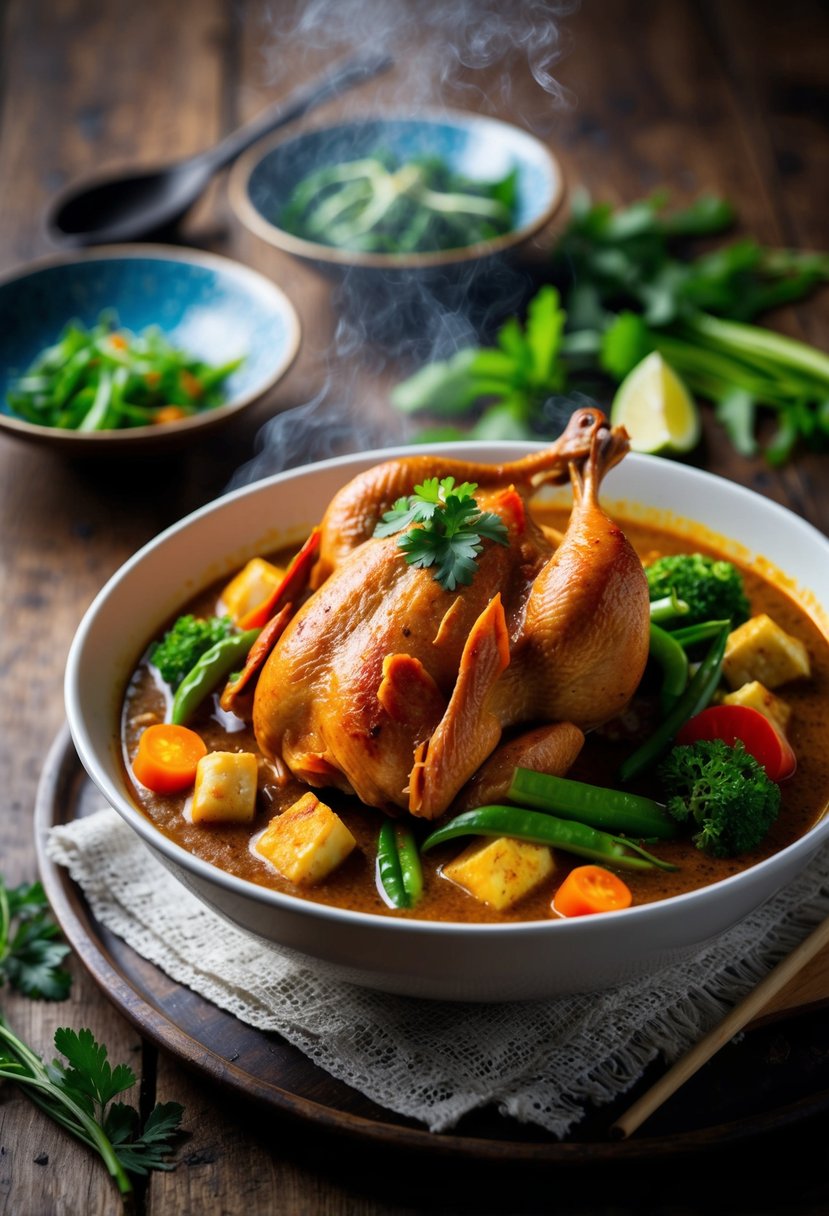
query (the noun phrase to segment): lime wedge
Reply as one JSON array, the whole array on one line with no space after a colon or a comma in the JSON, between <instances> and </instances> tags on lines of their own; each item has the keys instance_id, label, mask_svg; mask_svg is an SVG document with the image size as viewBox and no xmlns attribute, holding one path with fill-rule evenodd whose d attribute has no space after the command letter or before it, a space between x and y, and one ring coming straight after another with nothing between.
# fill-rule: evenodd
<instances>
[{"instance_id":1,"label":"lime wedge","mask_svg":"<svg viewBox=\"0 0 829 1216\"><path fill-rule=\"evenodd\" d=\"M699 411L693 398L679 376L658 352L653 352L633 368L619 386L611 406L610 419L613 424L624 426L630 437L632 450L653 454L678 454L690 452L699 441L701 430Z\"/></svg>"}]
</instances>

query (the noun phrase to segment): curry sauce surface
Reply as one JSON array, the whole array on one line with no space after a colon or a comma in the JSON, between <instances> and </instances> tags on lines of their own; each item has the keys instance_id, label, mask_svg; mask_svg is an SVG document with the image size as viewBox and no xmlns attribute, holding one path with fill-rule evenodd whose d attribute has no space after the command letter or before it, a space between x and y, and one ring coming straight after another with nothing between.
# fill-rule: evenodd
<instances>
[{"instance_id":1,"label":"curry sauce surface","mask_svg":"<svg viewBox=\"0 0 829 1216\"><path fill-rule=\"evenodd\" d=\"M256 817L252 825L195 825L188 821L186 796L160 797L133 782L129 767L141 733L149 721L162 721L167 703L145 658L138 666L125 694L122 721L122 744L126 783L134 801L160 831L200 858L239 877L300 898L368 913L425 920L495 923L550 919L552 896L570 868L585 861L556 850L554 875L509 911L496 912L441 876L439 868L469 844L469 838L455 840L424 855L424 895L412 910L390 909L377 889L374 856L383 814L331 789L317 793L345 820L358 845L342 866L314 888L302 888L280 877L267 863L250 852L250 842L276 814L290 806L307 788L296 780L279 790L268 778L269 766L263 757ZM796 774L782 783L781 813L760 848L738 858L720 860L698 851L687 838L648 846L653 853L678 866L677 872L619 870L637 905L663 899L727 878L766 858L800 837L825 813L829 799L829 642L806 612L785 589L739 562L753 614L763 612L807 645L812 665L812 677L783 685L777 692L791 706L792 716L787 734L798 759ZM636 744L611 741L603 731L590 733L569 777L612 787L619 764ZM235 720L229 732L218 718L214 694L188 724L202 736L209 750L248 750L260 755L251 727ZM713 547L648 525L619 521L645 564L667 553L701 552L722 557ZM213 615L223 583L213 587L180 609L198 616ZM533 512L540 521L564 531L569 513L537 508ZM422 839L452 815L451 811L435 822L410 820ZM652 777L625 788L659 798ZM290 552L270 556L277 564L286 565ZM647 714L648 701L632 706Z\"/></svg>"}]
</instances>

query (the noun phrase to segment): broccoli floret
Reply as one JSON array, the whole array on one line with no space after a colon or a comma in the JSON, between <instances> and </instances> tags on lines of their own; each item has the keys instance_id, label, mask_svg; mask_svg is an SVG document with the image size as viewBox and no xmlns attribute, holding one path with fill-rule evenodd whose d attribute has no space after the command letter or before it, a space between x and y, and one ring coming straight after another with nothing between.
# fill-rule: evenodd
<instances>
[{"instance_id":1,"label":"broccoli floret","mask_svg":"<svg viewBox=\"0 0 829 1216\"><path fill-rule=\"evenodd\" d=\"M739 740L733 747L722 740L712 740L674 747L659 768L669 814L679 822L689 822L696 831L692 838L698 848L716 857L732 857L751 850L761 842L777 817L781 798L779 786L767 776L765 769L744 747Z\"/></svg>"},{"instance_id":2,"label":"broccoli floret","mask_svg":"<svg viewBox=\"0 0 829 1216\"><path fill-rule=\"evenodd\" d=\"M149 660L159 672L163 680L175 690L200 657L216 642L230 635L234 628L230 616L198 618L189 613L178 618L160 641L153 646L149 653Z\"/></svg>"},{"instance_id":3,"label":"broccoli floret","mask_svg":"<svg viewBox=\"0 0 829 1216\"><path fill-rule=\"evenodd\" d=\"M645 569L651 601L668 596L673 592L688 605L690 611L682 617L682 625L705 621L731 619L733 627L749 619L750 605L745 593L742 574L732 563L697 553L662 556Z\"/></svg>"}]
</instances>

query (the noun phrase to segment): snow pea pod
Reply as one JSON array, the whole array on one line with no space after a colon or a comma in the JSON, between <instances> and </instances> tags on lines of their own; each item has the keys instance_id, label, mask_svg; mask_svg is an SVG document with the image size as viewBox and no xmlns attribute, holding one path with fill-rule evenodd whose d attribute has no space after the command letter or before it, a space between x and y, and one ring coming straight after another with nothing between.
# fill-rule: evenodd
<instances>
[{"instance_id":1,"label":"snow pea pod","mask_svg":"<svg viewBox=\"0 0 829 1216\"><path fill-rule=\"evenodd\" d=\"M661 669L662 677L660 700L662 711L668 713L686 688L688 681L689 663L687 655L681 644L667 631L656 625L651 619L650 628L649 655Z\"/></svg>"},{"instance_id":2,"label":"snow pea pod","mask_svg":"<svg viewBox=\"0 0 829 1216\"><path fill-rule=\"evenodd\" d=\"M209 693L243 661L261 631L257 628L229 636L218 641L205 651L184 678L178 688L173 699L169 721L178 725L184 725Z\"/></svg>"},{"instance_id":3,"label":"snow pea pod","mask_svg":"<svg viewBox=\"0 0 829 1216\"><path fill-rule=\"evenodd\" d=\"M577 821L561 819L522 807L491 805L463 813L429 835L420 848L422 852L459 836L474 835L498 837L505 836L545 845L624 869L649 870L656 868L674 871L677 867L654 856L632 841L599 830Z\"/></svg>"}]
</instances>

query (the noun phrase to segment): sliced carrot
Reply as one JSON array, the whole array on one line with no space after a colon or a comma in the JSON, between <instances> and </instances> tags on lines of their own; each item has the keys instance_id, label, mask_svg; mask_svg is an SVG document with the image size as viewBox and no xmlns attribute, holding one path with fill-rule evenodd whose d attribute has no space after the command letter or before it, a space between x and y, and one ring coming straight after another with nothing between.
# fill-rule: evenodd
<instances>
[{"instance_id":1,"label":"sliced carrot","mask_svg":"<svg viewBox=\"0 0 829 1216\"><path fill-rule=\"evenodd\" d=\"M681 745L692 744L701 740L709 741L720 739L732 747L739 739L747 751L764 767L769 778L776 782L786 779L794 773L797 764L795 752L785 737L765 715L753 707L723 704L710 706L689 719L677 733L676 742Z\"/></svg>"},{"instance_id":2,"label":"sliced carrot","mask_svg":"<svg viewBox=\"0 0 829 1216\"><path fill-rule=\"evenodd\" d=\"M140 737L138 748L132 767L136 779L147 788L158 794L170 794L180 792L194 783L198 762L207 752L207 747L201 737L189 728L168 723L159 723L147 727Z\"/></svg>"},{"instance_id":3,"label":"sliced carrot","mask_svg":"<svg viewBox=\"0 0 829 1216\"><path fill-rule=\"evenodd\" d=\"M111 334L109 337L109 343L112 349L124 351L128 349L128 341L124 335L116 332Z\"/></svg>"},{"instance_id":4,"label":"sliced carrot","mask_svg":"<svg viewBox=\"0 0 829 1216\"><path fill-rule=\"evenodd\" d=\"M615 873L596 865L584 865L571 870L554 896L553 910L565 918L622 909L630 906L632 902L632 893L626 884Z\"/></svg>"},{"instance_id":5,"label":"sliced carrot","mask_svg":"<svg viewBox=\"0 0 829 1216\"><path fill-rule=\"evenodd\" d=\"M186 369L182 369L179 374L179 382L184 392L192 399L198 399L204 394L204 388L201 382L190 372Z\"/></svg>"},{"instance_id":6,"label":"sliced carrot","mask_svg":"<svg viewBox=\"0 0 829 1216\"><path fill-rule=\"evenodd\" d=\"M153 423L157 425L162 425L179 421L189 416L191 412L181 406L173 404L168 404L157 409L153 417Z\"/></svg>"}]
</instances>

